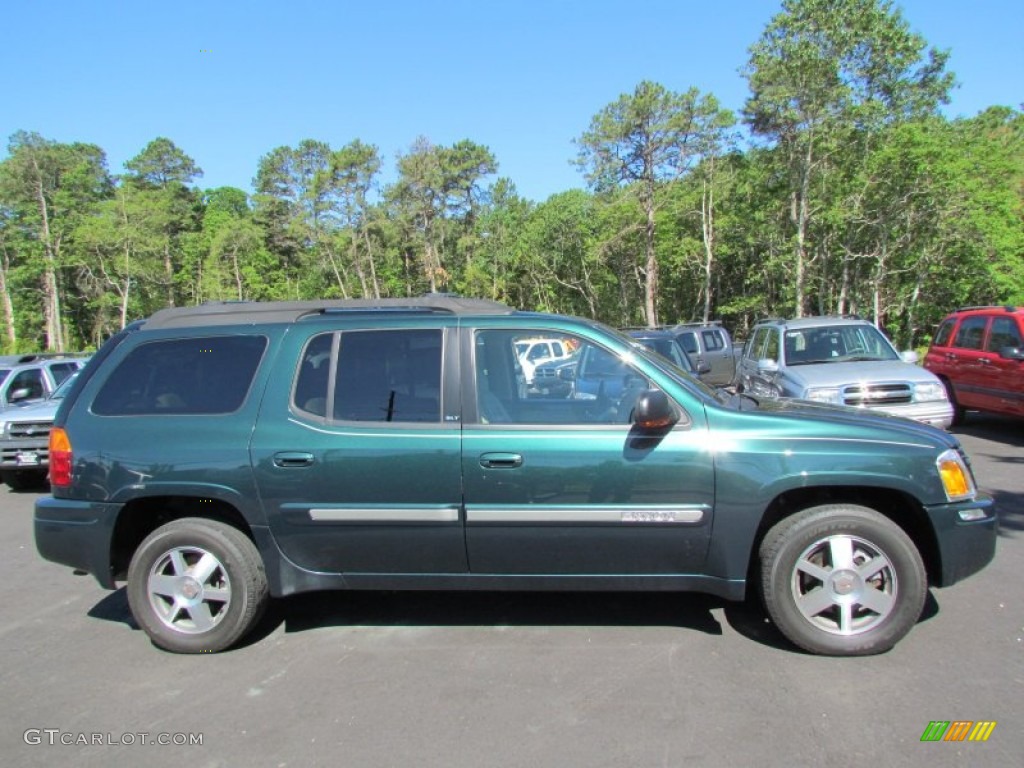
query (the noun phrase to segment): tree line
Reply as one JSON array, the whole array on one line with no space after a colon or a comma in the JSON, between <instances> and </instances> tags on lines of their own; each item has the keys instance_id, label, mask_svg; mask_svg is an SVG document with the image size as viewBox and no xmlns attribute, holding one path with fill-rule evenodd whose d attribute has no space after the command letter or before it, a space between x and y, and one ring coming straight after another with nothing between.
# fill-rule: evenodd
<instances>
[{"instance_id":1,"label":"tree line","mask_svg":"<svg viewBox=\"0 0 1024 768\"><path fill-rule=\"evenodd\" d=\"M944 52L931 49L887 0L787 0L751 48L743 73L751 91L739 115L722 107L712 93L671 91L647 80L599 111L576 140L576 162L587 184L538 203L521 198L489 149L468 139L443 147L419 137L397 160L396 182L382 186L380 150L358 138L339 148L313 139L271 150L258 161L252 195L234 187L200 190L198 163L168 138L155 138L114 175L100 146L59 142L23 130L13 135L0 168L0 347L7 351L92 349L125 324L163 307L210 301L412 296L435 290L498 299L516 307L588 316L618 326L721 319L741 338L759 317L857 313L882 325L901 346L920 345L947 310L965 304L1024 303L1024 116L1019 109L996 105L971 118L946 119L939 111L955 83Z\"/></svg>"}]
</instances>

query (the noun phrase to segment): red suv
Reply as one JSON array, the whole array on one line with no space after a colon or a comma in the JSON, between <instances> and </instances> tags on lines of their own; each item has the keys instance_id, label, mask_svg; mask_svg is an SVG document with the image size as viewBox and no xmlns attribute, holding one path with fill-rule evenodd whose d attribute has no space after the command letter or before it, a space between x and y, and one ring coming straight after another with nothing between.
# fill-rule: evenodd
<instances>
[{"instance_id":1,"label":"red suv","mask_svg":"<svg viewBox=\"0 0 1024 768\"><path fill-rule=\"evenodd\" d=\"M924 367L936 374L944 382L954 409L954 424L961 423L966 409L1020 416L1024 416L1024 307L1001 306L961 308L945 318L939 327L924 362Z\"/></svg>"}]
</instances>

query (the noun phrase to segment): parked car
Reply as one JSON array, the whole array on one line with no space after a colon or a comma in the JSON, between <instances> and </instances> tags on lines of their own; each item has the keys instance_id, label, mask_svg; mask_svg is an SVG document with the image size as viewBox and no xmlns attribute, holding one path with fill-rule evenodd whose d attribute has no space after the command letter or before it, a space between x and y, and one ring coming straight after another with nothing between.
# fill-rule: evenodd
<instances>
[{"instance_id":1,"label":"parked car","mask_svg":"<svg viewBox=\"0 0 1024 768\"><path fill-rule=\"evenodd\" d=\"M924 366L943 382L953 407L953 424L961 423L967 409L1014 416L1024 416L1024 307L1004 306L986 306L958 309L943 320L925 357Z\"/></svg>"},{"instance_id":2,"label":"parked car","mask_svg":"<svg viewBox=\"0 0 1024 768\"><path fill-rule=\"evenodd\" d=\"M573 390L576 369L579 361L579 350L574 350L572 354L568 357L548 361L537 364L533 373L533 381L528 393L540 397L570 397Z\"/></svg>"},{"instance_id":3,"label":"parked car","mask_svg":"<svg viewBox=\"0 0 1024 768\"><path fill-rule=\"evenodd\" d=\"M76 376L77 371L66 378L56 390L47 399L0 411L0 480L15 490L24 490L41 486L47 480L49 460L49 434L58 408Z\"/></svg>"},{"instance_id":4,"label":"parked car","mask_svg":"<svg viewBox=\"0 0 1024 768\"><path fill-rule=\"evenodd\" d=\"M952 407L942 384L935 375L916 364L917 353L910 351L899 353L881 331L867 320L845 317L808 317L794 320L770 320L756 324L744 349L737 371L737 388L751 395L781 398L794 398L874 410L915 419L942 428L948 427L952 420Z\"/></svg>"},{"instance_id":5,"label":"parked car","mask_svg":"<svg viewBox=\"0 0 1024 768\"><path fill-rule=\"evenodd\" d=\"M719 321L705 323L683 323L671 327L683 349L690 356L695 368L701 371L706 364L710 370L701 373L701 379L711 386L726 386L734 381L736 370L736 356L733 342L729 333Z\"/></svg>"},{"instance_id":6,"label":"parked car","mask_svg":"<svg viewBox=\"0 0 1024 768\"><path fill-rule=\"evenodd\" d=\"M554 361L566 361L572 354L574 349L561 338L538 338L536 339L524 339L517 342L516 349L523 374L527 385L532 386L534 382L534 371L538 365Z\"/></svg>"},{"instance_id":7,"label":"parked car","mask_svg":"<svg viewBox=\"0 0 1024 768\"><path fill-rule=\"evenodd\" d=\"M705 359L701 358L698 367L679 343L677 334L673 331L668 329L632 329L627 331L627 334L645 346L660 354L681 369L699 378L703 378L712 371L712 367Z\"/></svg>"},{"instance_id":8,"label":"parked car","mask_svg":"<svg viewBox=\"0 0 1024 768\"><path fill-rule=\"evenodd\" d=\"M931 586L948 586L982 569L995 554L996 516L993 498L976 488L968 459L954 435L919 423L819 404L754 399L708 387L629 337L590 320L514 310L490 301L433 296L417 299L216 304L163 310L125 328L104 345L75 380L57 413L49 442L51 492L35 502L34 539L42 557L91 574L107 589L123 583L137 623L161 649L200 654L228 648L253 628L270 597L324 589L698 590L736 601L756 589L776 625L794 644L818 654L859 655L886 651L914 627ZM518 344L536 338L568 338L581 357L617 361L631 382L615 401L530 397L519 388Z\"/></svg>"},{"instance_id":9,"label":"parked car","mask_svg":"<svg viewBox=\"0 0 1024 768\"><path fill-rule=\"evenodd\" d=\"M21 358L22 362L13 365L0 379L0 410L19 404L45 399L69 376L84 365L86 357L41 357L29 355Z\"/></svg>"}]
</instances>

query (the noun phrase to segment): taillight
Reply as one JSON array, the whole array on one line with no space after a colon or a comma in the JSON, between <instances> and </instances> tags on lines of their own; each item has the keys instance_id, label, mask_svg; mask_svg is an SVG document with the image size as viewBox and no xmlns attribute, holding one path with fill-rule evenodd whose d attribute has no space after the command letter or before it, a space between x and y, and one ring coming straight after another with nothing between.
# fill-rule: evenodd
<instances>
[{"instance_id":1,"label":"taillight","mask_svg":"<svg viewBox=\"0 0 1024 768\"><path fill-rule=\"evenodd\" d=\"M63 428L52 428L49 437L49 464L50 480L53 486L67 487L71 485L72 475L72 449L68 435Z\"/></svg>"}]
</instances>

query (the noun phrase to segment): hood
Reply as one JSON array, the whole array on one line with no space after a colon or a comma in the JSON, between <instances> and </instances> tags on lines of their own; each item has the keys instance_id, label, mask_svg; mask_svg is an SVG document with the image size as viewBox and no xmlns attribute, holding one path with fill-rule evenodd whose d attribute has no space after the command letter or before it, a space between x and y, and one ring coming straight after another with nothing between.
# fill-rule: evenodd
<instances>
[{"instance_id":1,"label":"hood","mask_svg":"<svg viewBox=\"0 0 1024 768\"><path fill-rule=\"evenodd\" d=\"M888 361L856 361L790 365L785 370L785 377L801 389L812 387L839 387L863 383L872 384L893 383L897 382L930 383L938 381L934 374L917 365L897 360Z\"/></svg>"},{"instance_id":2,"label":"hood","mask_svg":"<svg viewBox=\"0 0 1024 768\"><path fill-rule=\"evenodd\" d=\"M814 403L807 401L763 398L759 400L758 413L770 414L785 418L798 419L802 421L811 420L834 427L835 434L849 436L852 431L872 432L874 438L883 437L878 432L885 432L891 438L929 443L942 448L959 448L959 442L955 436L946 431L912 419L887 414L871 409Z\"/></svg>"},{"instance_id":3,"label":"hood","mask_svg":"<svg viewBox=\"0 0 1024 768\"><path fill-rule=\"evenodd\" d=\"M0 418L6 421L32 421L53 420L63 398L59 399L50 399L35 401L29 404L7 408L0 413Z\"/></svg>"}]
</instances>

